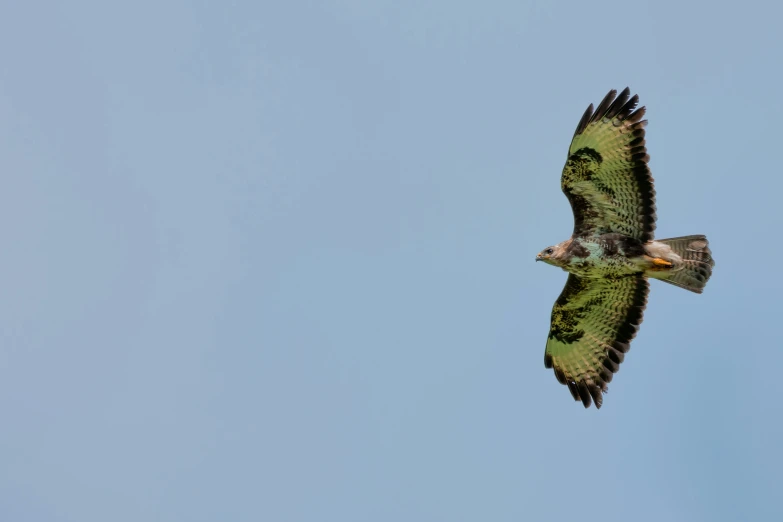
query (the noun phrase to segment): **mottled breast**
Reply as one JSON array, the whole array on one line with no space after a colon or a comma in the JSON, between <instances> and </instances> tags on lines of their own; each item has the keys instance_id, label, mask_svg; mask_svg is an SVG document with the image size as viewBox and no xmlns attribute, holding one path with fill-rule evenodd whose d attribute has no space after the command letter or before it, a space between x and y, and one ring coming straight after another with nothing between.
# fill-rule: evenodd
<instances>
[{"instance_id":1,"label":"mottled breast","mask_svg":"<svg viewBox=\"0 0 783 522\"><path fill-rule=\"evenodd\" d=\"M600 236L574 238L567 250L568 264L564 268L569 272L582 277L600 277L629 275L642 272L637 264L630 259L644 253L640 241L618 234L605 234Z\"/></svg>"}]
</instances>

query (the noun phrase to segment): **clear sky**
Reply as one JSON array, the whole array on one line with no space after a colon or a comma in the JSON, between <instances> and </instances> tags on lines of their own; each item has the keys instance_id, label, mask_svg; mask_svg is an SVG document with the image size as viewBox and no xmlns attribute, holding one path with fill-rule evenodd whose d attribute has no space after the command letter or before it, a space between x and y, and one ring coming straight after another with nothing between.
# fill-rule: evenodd
<instances>
[{"instance_id":1,"label":"clear sky","mask_svg":"<svg viewBox=\"0 0 783 522\"><path fill-rule=\"evenodd\" d=\"M266 522L693 521L783 520L779 494L783 436L780 260L783 48L779 2L418 2L339 0L318 2L92 1L4 1L0 13L0 316L0 520L14 522L262 521ZM573 218L558 181L572 132L587 105L628 84L648 109L648 147L658 195L658 238L704 232L709 237L718 266L703 296L654 281L644 323L600 410L584 410L542 365L550 312L567 274L533 260L538 250L569 237Z\"/></svg>"}]
</instances>

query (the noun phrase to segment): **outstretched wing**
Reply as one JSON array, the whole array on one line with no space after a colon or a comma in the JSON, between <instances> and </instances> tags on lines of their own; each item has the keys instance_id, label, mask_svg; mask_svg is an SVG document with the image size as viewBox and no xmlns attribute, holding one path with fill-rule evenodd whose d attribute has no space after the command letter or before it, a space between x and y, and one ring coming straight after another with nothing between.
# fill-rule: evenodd
<instances>
[{"instance_id":1,"label":"outstretched wing","mask_svg":"<svg viewBox=\"0 0 783 522\"><path fill-rule=\"evenodd\" d=\"M592 103L586 110L575 132L561 179L561 187L571 204L575 219L574 236L587 236L608 233L620 233L645 242L653 239L656 218L655 195L652 176L647 165L649 159L645 145L645 107L634 110L638 102L638 95L629 98L630 92L627 87L617 98L615 89L609 92L594 112Z\"/></svg>"},{"instance_id":2,"label":"outstretched wing","mask_svg":"<svg viewBox=\"0 0 783 522\"><path fill-rule=\"evenodd\" d=\"M570 274L565 287L552 309L551 326L545 352L545 367L552 368L558 381L568 387L575 400L581 400L586 408L594 401L597 409L602 406L602 394L617 371L642 321L649 288L647 278L635 276L616 278L583 278Z\"/></svg>"}]
</instances>

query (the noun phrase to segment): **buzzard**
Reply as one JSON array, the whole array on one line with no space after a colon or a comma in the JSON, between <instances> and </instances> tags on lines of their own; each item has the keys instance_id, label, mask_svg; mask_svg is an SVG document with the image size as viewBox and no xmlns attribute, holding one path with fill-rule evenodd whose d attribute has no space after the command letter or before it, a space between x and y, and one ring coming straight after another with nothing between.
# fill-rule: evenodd
<instances>
[{"instance_id":1,"label":"buzzard","mask_svg":"<svg viewBox=\"0 0 783 522\"><path fill-rule=\"evenodd\" d=\"M571 143L560 186L570 202L574 217L574 228L571 238L541 251L535 259L561 268L569 273L565 288L554 304L544 360L546 368L552 368L558 381L567 386L575 401L581 401L586 409L593 403L600 409L608 384L619 369L642 320L649 290L648 278L654 278L700 294L711 276L714 265L706 236L696 235L657 240L652 239L656 221L655 193L645 143L645 107L637 108L638 98L626 88L617 96L615 89L609 92L594 111L592 103L580 120Z\"/></svg>"}]
</instances>

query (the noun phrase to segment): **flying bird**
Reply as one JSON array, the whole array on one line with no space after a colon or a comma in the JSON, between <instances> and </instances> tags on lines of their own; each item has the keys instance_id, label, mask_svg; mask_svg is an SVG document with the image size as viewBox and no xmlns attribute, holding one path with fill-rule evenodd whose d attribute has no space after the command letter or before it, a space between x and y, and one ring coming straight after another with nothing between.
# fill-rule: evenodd
<instances>
[{"instance_id":1,"label":"flying bird","mask_svg":"<svg viewBox=\"0 0 783 522\"><path fill-rule=\"evenodd\" d=\"M600 409L608 385L619 368L642 321L649 291L648 278L657 279L700 294L710 278L714 264L707 238L700 234L654 241L653 234L656 227L655 193L645 142L645 106L637 109L638 95L631 96L627 87L618 97L615 89L609 92L594 111L592 103L581 118L573 137L561 178L561 187L570 202L574 217L574 228L571 238L541 251L535 259L561 268L569 273L565 287L554 305L545 353L545 368L552 368L558 381L567 386L575 401L581 401L586 409L593 403Z\"/></svg>"}]
</instances>

